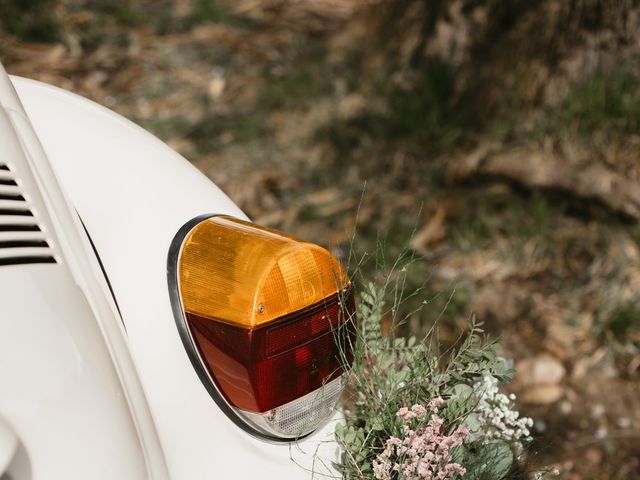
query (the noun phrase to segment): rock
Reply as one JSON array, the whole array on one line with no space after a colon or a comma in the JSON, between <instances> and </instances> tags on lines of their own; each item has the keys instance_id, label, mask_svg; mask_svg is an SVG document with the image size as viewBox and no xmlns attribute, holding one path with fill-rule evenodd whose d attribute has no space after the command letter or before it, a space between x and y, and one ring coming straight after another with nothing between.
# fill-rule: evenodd
<instances>
[{"instance_id":1,"label":"rock","mask_svg":"<svg viewBox=\"0 0 640 480\"><path fill-rule=\"evenodd\" d=\"M514 321L519 318L521 311L521 305L527 294L522 288L509 282L503 283L492 283L479 289L474 295L472 305L472 309L479 318L486 318L491 316L504 321Z\"/></svg>"},{"instance_id":2,"label":"rock","mask_svg":"<svg viewBox=\"0 0 640 480\"><path fill-rule=\"evenodd\" d=\"M533 427L535 432L541 434L547 431L547 425L545 421L543 420L539 420L539 419L534 421L534 427Z\"/></svg>"},{"instance_id":3,"label":"rock","mask_svg":"<svg viewBox=\"0 0 640 480\"><path fill-rule=\"evenodd\" d=\"M594 447L590 447L592 448L587 449L584 455L587 462L595 465L600 463L602 461L603 455L600 449Z\"/></svg>"},{"instance_id":4,"label":"rock","mask_svg":"<svg viewBox=\"0 0 640 480\"><path fill-rule=\"evenodd\" d=\"M591 411L591 415L593 419L597 419L603 416L606 412L604 405L600 403L597 403L592 406Z\"/></svg>"},{"instance_id":5,"label":"rock","mask_svg":"<svg viewBox=\"0 0 640 480\"><path fill-rule=\"evenodd\" d=\"M338 111L337 113L340 118L344 120L348 120L356 117L362 113L365 108L367 104L366 99L362 95L356 94L350 94L343 97L338 105Z\"/></svg>"},{"instance_id":6,"label":"rock","mask_svg":"<svg viewBox=\"0 0 640 480\"><path fill-rule=\"evenodd\" d=\"M516 380L518 384L526 387L537 385L556 385L561 382L564 377L566 372L564 366L555 358L547 354L543 354L538 356L520 361L516 366Z\"/></svg>"},{"instance_id":7,"label":"rock","mask_svg":"<svg viewBox=\"0 0 640 480\"><path fill-rule=\"evenodd\" d=\"M611 379L618 378L619 372L615 362L615 359L610 349L603 346L597 350L590 356L577 359L572 370L572 379L575 381L585 381L586 376L593 377L595 374L603 379Z\"/></svg>"},{"instance_id":8,"label":"rock","mask_svg":"<svg viewBox=\"0 0 640 480\"><path fill-rule=\"evenodd\" d=\"M581 340L585 333L574 326L571 326L561 322L554 322L549 325L547 329L547 334L550 340L557 344L564 349L570 349L576 345L579 340Z\"/></svg>"},{"instance_id":9,"label":"rock","mask_svg":"<svg viewBox=\"0 0 640 480\"><path fill-rule=\"evenodd\" d=\"M219 99L222 95L225 89L226 85L226 80L224 74L224 69L221 67L214 67L211 80L209 82L207 89L207 94L211 100L215 100Z\"/></svg>"},{"instance_id":10,"label":"rock","mask_svg":"<svg viewBox=\"0 0 640 480\"><path fill-rule=\"evenodd\" d=\"M525 388L521 398L525 403L540 405L547 405L555 402L562 398L564 394L564 387L560 384L566 374L565 369L561 362L546 353L535 357L526 359L518 363L516 367L516 382Z\"/></svg>"},{"instance_id":11,"label":"rock","mask_svg":"<svg viewBox=\"0 0 640 480\"><path fill-rule=\"evenodd\" d=\"M568 400L564 400L560 403L559 408L560 412L564 415L568 415L572 412L573 407L572 403Z\"/></svg>"},{"instance_id":12,"label":"rock","mask_svg":"<svg viewBox=\"0 0 640 480\"><path fill-rule=\"evenodd\" d=\"M595 198L612 210L634 219L640 219L640 187L635 180L621 175L615 171L592 160L588 151L579 151L580 161L567 161L567 153L563 156L543 151L535 147L522 147L500 152L495 146L483 145L466 157L450 162L446 175L446 180L449 184L467 179L473 175L488 175L512 180L532 189L556 189L565 191L577 197L590 200Z\"/></svg>"},{"instance_id":13,"label":"rock","mask_svg":"<svg viewBox=\"0 0 640 480\"><path fill-rule=\"evenodd\" d=\"M631 428L632 424L632 422L629 418L625 417L619 417L616 422L619 428L623 429L627 429Z\"/></svg>"},{"instance_id":14,"label":"rock","mask_svg":"<svg viewBox=\"0 0 640 480\"><path fill-rule=\"evenodd\" d=\"M536 405L549 405L559 400L563 396L564 390L562 386L558 385L536 385L526 389L520 397L523 403L526 403Z\"/></svg>"}]
</instances>

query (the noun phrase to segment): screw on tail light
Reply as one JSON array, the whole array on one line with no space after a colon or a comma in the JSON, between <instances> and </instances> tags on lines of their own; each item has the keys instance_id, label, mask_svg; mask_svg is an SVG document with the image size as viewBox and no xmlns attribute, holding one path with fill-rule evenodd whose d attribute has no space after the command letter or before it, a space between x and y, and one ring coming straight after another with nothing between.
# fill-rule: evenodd
<instances>
[{"instance_id":1,"label":"screw on tail light","mask_svg":"<svg viewBox=\"0 0 640 480\"><path fill-rule=\"evenodd\" d=\"M179 333L193 366L213 399L233 422L254 435L275 440L289 440L310 434L331 417L345 384L345 365L351 364L354 338L354 301L349 280L338 260L321 247L254 224L226 216L203 216L190 221L178 232L170 248L168 264L169 289Z\"/></svg>"}]
</instances>

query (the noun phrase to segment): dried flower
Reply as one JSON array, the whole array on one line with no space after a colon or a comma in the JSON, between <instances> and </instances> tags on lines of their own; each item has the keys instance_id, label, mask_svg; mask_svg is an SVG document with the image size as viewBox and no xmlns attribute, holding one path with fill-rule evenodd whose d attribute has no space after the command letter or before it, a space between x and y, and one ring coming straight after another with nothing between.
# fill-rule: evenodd
<instances>
[{"instance_id":1,"label":"dried flower","mask_svg":"<svg viewBox=\"0 0 640 480\"><path fill-rule=\"evenodd\" d=\"M438 415L438 409L444 405L444 401L439 397L430 401L426 407L417 403L410 408L402 407L397 411L396 416L402 420L402 426L403 438L392 436L386 440L384 449L373 461L373 469L374 477L379 480L391 480L394 476L400 480L449 480L465 474L466 470L459 464L452 461L452 449L461 446L465 438L470 432L463 426L459 426L448 435L442 432L443 421ZM424 424L428 416L428 421Z\"/></svg>"},{"instance_id":2,"label":"dried flower","mask_svg":"<svg viewBox=\"0 0 640 480\"><path fill-rule=\"evenodd\" d=\"M474 385L474 389L478 394L477 412L487 439L497 439L518 444L531 440L529 428L533 425L533 420L528 417L520 417L518 410L514 408L515 395L508 396L499 392L497 379L491 375L485 375L482 380Z\"/></svg>"}]
</instances>

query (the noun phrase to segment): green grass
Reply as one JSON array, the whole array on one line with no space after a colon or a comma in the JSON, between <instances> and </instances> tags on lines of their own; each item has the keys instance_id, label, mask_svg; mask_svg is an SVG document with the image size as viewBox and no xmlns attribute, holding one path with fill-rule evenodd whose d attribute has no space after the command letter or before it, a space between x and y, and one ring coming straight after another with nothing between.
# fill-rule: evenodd
<instances>
[{"instance_id":1,"label":"green grass","mask_svg":"<svg viewBox=\"0 0 640 480\"><path fill-rule=\"evenodd\" d=\"M640 83L627 67L623 66L611 72L598 71L590 78L572 91L564 103L562 116L563 120L577 124L580 131L586 135L596 130L616 128L628 133L640 133Z\"/></svg>"},{"instance_id":2,"label":"green grass","mask_svg":"<svg viewBox=\"0 0 640 480\"><path fill-rule=\"evenodd\" d=\"M111 17L119 24L128 27L135 27L143 25L147 17L139 7L133 6L130 2L123 0L114 0L95 2L92 12Z\"/></svg>"},{"instance_id":3,"label":"green grass","mask_svg":"<svg viewBox=\"0 0 640 480\"><path fill-rule=\"evenodd\" d=\"M245 114L240 111L231 115L225 115L225 116L212 114L190 129L188 136L193 141L200 152L210 152L220 147L221 143L221 136L228 133L230 142L239 143L248 143L263 136L268 134L270 130L266 124L265 117L255 113L251 114Z\"/></svg>"},{"instance_id":4,"label":"green grass","mask_svg":"<svg viewBox=\"0 0 640 480\"><path fill-rule=\"evenodd\" d=\"M390 139L428 141L444 148L454 145L461 135L461 126L457 120L456 113L450 110L449 102L453 93L454 74L452 68L444 62L432 61L417 73L418 79L412 88L405 89L393 85L386 94L388 101L388 112L376 115L372 114L364 125L371 129L372 133Z\"/></svg>"},{"instance_id":5,"label":"green grass","mask_svg":"<svg viewBox=\"0 0 640 480\"><path fill-rule=\"evenodd\" d=\"M640 79L633 73L629 65L622 65L610 71L599 70L577 85L573 86L567 97L559 106L547 111L533 123L529 121L528 112L519 107L512 107L501 112L488 126L487 135L492 140L507 144L522 142L537 142L544 137L558 137L568 133L571 138L577 134L580 140L589 142L595 133L604 134L607 141L617 140L624 142L629 134L640 134Z\"/></svg>"},{"instance_id":6,"label":"green grass","mask_svg":"<svg viewBox=\"0 0 640 480\"><path fill-rule=\"evenodd\" d=\"M331 85L326 81L326 77L320 75L311 68L307 69L302 66L283 76L267 75L265 79L265 85L261 94L259 102L259 106L266 109L279 108L285 107L292 108L301 106L325 94L331 93Z\"/></svg>"},{"instance_id":7,"label":"green grass","mask_svg":"<svg viewBox=\"0 0 640 480\"><path fill-rule=\"evenodd\" d=\"M401 87L388 80L379 87L379 95L386 100L386 109L367 109L359 116L341 124L333 124L326 129L326 134L340 151L347 151L359 143L358 139L364 136L393 142L412 143L429 143L443 149L454 146L462 135L462 126L459 121L459 115L452 111L449 104L453 91L453 71L445 62L432 61L416 73L416 78L411 87Z\"/></svg>"},{"instance_id":8,"label":"green grass","mask_svg":"<svg viewBox=\"0 0 640 480\"><path fill-rule=\"evenodd\" d=\"M619 306L611 313L604 326L603 330L605 334L609 334L615 338L616 340L624 342L630 332L640 330L640 303L636 300L627 302Z\"/></svg>"},{"instance_id":9,"label":"green grass","mask_svg":"<svg viewBox=\"0 0 640 480\"><path fill-rule=\"evenodd\" d=\"M297 216L297 220L302 223L314 221L323 218L319 209L317 205L309 203L305 203L298 212Z\"/></svg>"},{"instance_id":10,"label":"green grass","mask_svg":"<svg viewBox=\"0 0 640 480\"><path fill-rule=\"evenodd\" d=\"M161 35L176 33L183 33L199 25L208 24L223 24L240 27L248 27L251 23L247 18L236 15L227 8L215 0L191 0L190 11L185 17L176 18L170 9L163 9L152 21L157 33Z\"/></svg>"},{"instance_id":11,"label":"green grass","mask_svg":"<svg viewBox=\"0 0 640 480\"><path fill-rule=\"evenodd\" d=\"M151 18L155 18L153 13L147 11L137 3L132 3L125 0L95 0L91 5L90 12L92 16L74 31L84 51L89 52L94 51L105 44L109 44L116 48L120 49L128 47L130 41L128 31L134 28L148 24ZM71 5L66 2L69 12L83 9L77 5Z\"/></svg>"},{"instance_id":12,"label":"green grass","mask_svg":"<svg viewBox=\"0 0 640 480\"><path fill-rule=\"evenodd\" d=\"M400 216L382 232L375 233L362 231L354 242L347 249L351 251L351 261L348 266L352 277L357 285L360 278L367 278L379 283L393 285L394 288L387 289L384 300L389 304L397 304L396 318L403 319L399 330L405 333L419 333L413 330L418 324L407 325L407 320L411 317L417 317L421 330L439 319L450 328L458 324L459 320L469 318L470 312L471 292L467 285L460 283L445 285L434 285L429 274L434 270L431 261L410 249L409 245L416 226L418 216L409 214L405 216ZM398 303L399 289L411 294ZM364 284L356 287L363 288Z\"/></svg>"},{"instance_id":13,"label":"green grass","mask_svg":"<svg viewBox=\"0 0 640 480\"><path fill-rule=\"evenodd\" d=\"M552 230L555 219L564 213L565 207L562 202L552 202L541 192L536 190L530 195L517 195L509 191L493 194L481 194L476 198L471 199L463 209L462 214L453 229L452 234L453 244L462 251L471 251L494 243L498 237L508 238L518 244L534 239L542 244L552 241Z\"/></svg>"},{"instance_id":14,"label":"green grass","mask_svg":"<svg viewBox=\"0 0 640 480\"><path fill-rule=\"evenodd\" d=\"M214 0L192 0L192 11L189 18L193 24L208 23L223 23L229 21L232 17L229 11L222 7Z\"/></svg>"},{"instance_id":15,"label":"green grass","mask_svg":"<svg viewBox=\"0 0 640 480\"><path fill-rule=\"evenodd\" d=\"M271 68L263 72L264 83L258 99L258 108L268 110L284 108L292 109L303 107L323 96L330 95L334 92L332 82L333 76L327 67L326 58L327 53L326 46L322 42L311 40L297 40L293 47L292 57L285 65L281 65L275 69Z\"/></svg>"},{"instance_id":16,"label":"green grass","mask_svg":"<svg viewBox=\"0 0 640 480\"><path fill-rule=\"evenodd\" d=\"M60 24L55 12L56 0L32 0L28 1L18 0L0 0L0 24L3 29L13 34L26 41L50 43L51 42L56 42L60 40Z\"/></svg>"},{"instance_id":17,"label":"green grass","mask_svg":"<svg viewBox=\"0 0 640 480\"><path fill-rule=\"evenodd\" d=\"M454 74L453 69L444 62L434 60L409 75L410 80L402 85L388 76L378 82L365 109L357 116L343 120L334 120L319 129L317 133L318 138L328 140L334 148L338 167L342 165L348 165L355 150L364 147L373 148L378 156L381 148L384 152L395 151L399 148L424 156L428 152L441 152L458 145L464 140L464 127L461 115L452 109L451 98L453 94Z\"/></svg>"}]
</instances>

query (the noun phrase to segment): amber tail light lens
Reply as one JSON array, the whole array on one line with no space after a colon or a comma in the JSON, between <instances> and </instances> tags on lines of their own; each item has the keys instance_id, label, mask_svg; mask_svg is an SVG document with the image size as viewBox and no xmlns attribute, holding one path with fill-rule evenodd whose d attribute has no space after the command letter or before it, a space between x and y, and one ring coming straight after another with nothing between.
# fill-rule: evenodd
<instances>
[{"instance_id":1,"label":"amber tail light lens","mask_svg":"<svg viewBox=\"0 0 640 480\"><path fill-rule=\"evenodd\" d=\"M271 438L288 439L305 435L314 430L331 416L344 385L345 367L351 364L354 338L354 300L349 281L340 263L325 249L277 232L229 217L215 216L188 224L176 237L169 260L170 291L172 278L175 274L175 297L180 302L176 318L183 342L200 377L214 399L235 422L252 433Z\"/></svg>"}]
</instances>

